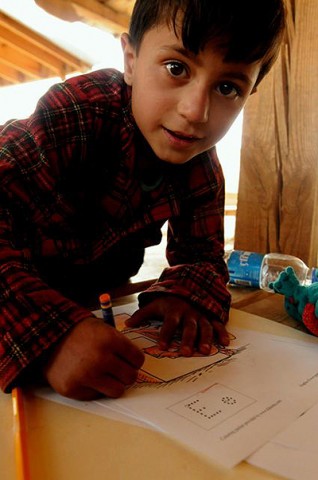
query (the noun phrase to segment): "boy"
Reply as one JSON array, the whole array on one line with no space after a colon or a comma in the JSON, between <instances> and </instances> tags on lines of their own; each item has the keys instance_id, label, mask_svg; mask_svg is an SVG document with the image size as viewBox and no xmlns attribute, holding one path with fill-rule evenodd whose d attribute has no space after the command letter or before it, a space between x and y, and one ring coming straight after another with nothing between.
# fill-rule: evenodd
<instances>
[{"instance_id":1,"label":"boy","mask_svg":"<svg viewBox=\"0 0 318 480\"><path fill-rule=\"evenodd\" d=\"M154 317L162 321L160 348L166 349L178 329L182 334L181 354L190 356L196 348L203 354L209 353L213 339L224 346L230 342L225 328L231 299L226 287L228 276L224 261L223 224L224 181L214 146L226 132L276 58L284 30L284 8L281 0L258 0L256 9L254 0L137 0L131 21L129 35L123 33L122 44L125 62L124 75L114 70L103 70L74 78L55 86L40 100L34 113L28 120L11 122L2 128L0 143L0 309L0 376L2 389L8 392L15 385L41 375L60 394L79 399L92 399L102 395L118 398L135 379L144 359L143 354L121 334L98 319L85 307L85 295L91 289L96 295L136 273L142 263L144 248L160 242L162 225L168 220L167 258L170 265L152 287L139 295L139 308L128 324L134 327Z\"/></svg>"}]
</instances>

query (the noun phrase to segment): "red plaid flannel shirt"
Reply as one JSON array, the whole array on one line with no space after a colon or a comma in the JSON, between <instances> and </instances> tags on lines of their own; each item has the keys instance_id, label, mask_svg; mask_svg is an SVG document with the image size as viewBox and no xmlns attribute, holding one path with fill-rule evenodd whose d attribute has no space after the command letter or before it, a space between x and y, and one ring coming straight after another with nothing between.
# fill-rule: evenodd
<instances>
[{"instance_id":1,"label":"red plaid flannel shirt","mask_svg":"<svg viewBox=\"0 0 318 480\"><path fill-rule=\"evenodd\" d=\"M44 280L40 273L42 261L66 259L70 264L78 265L98 262L107 251L124 239L128 241L137 237L143 246L154 245L160 238L162 225L168 220L167 258L170 265L153 286L138 297L143 304L155 292L169 293L182 296L202 308L209 315L226 323L231 299L226 287L228 276L223 257L224 178L214 149L182 165L170 165L159 161L146 145L134 121L130 106L130 88L125 85L122 74L110 69L82 75L53 86L39 101L34 113L26 120L8 122L0 130L0 385L4 391L9 391L19 374L37 359L77 322L92 315L87 309L65 297ZM147 193L143 187L145 170L162 178L157 186Z\"/></svg>"}]
</instances>

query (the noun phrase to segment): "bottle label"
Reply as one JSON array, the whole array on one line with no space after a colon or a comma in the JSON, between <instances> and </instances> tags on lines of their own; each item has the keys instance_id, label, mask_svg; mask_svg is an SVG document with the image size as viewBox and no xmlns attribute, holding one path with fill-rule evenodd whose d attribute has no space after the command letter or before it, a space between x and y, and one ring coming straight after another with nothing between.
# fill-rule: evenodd
<instances>
[{"instance_id":1,"label":"bottle label","mask_svg":"<svg viewBox=\"0 0 318 480\"><path fill-rule=\"evenodd\" d=\"M312 283L318 282L318 268L313 268L312 271Z\"/></svg>"},{"instance_id":2,"label":"bottle label","mask_svg":"<svg viewBox=\"0 0 318 480\"><path fill-rule=\"evenodd\" d=\"M235 285L255 287L260 288L260 272L263 259L264 255L259 253L242 251L238 250L233 250L229 256L227 263L230 278L229 283Z\"/></svg>"}]
</instances>

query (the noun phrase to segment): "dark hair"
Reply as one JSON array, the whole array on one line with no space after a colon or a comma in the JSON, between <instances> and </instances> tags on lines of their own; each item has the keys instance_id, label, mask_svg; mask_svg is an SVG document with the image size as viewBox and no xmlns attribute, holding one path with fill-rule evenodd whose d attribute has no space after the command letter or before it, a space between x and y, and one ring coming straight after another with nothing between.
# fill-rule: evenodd
<instances>
[{"instance_id":1,"label":"dark hair","mask_svg":"<svg viewBox=\"0 0 318 480\"><path fill-rule=\"evenodd\" d=\"M225 54L224 61L250 63L261 60L263 64L257 81L258 83L270 69L277 57L285 28L285 12L283 0L136 0L132 14L129 32L131 41L138 52L144 34L150 29L158 25L165 23L174 29L176 35L180 30L183 45L195 54L202 50L209 41L215 40L220 48L224 49ZM177 23L182 20L181 28Z\"/></svg>"}]
</instances>

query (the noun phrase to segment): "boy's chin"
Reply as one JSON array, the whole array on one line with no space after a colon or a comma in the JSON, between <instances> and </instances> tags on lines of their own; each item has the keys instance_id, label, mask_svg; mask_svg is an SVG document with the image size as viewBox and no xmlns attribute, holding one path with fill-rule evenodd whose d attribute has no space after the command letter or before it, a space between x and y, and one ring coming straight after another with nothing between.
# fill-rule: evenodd
<instances>
[{"instance_id":1,"label":"boy's chin","mask_svg":"<svg viewBox=\"0 0 318 480\"><path fill-rule=\"evenodd\" d=\"M195 157L183 158L184 159L177 158L179 159L168 157L163 157L165 158L157 157L163 162L168 163L174 165L181 165L186 163Z\"/></svg>"},{"instance_id":2,"label":"boy's chin","mask_svg":"<svg viewBox=\"0 0 318 480\"><path fill-rule=\"evenodd\" d=\"M156 152L156 150L153 150L158 159L166 163L167 163L175 165L181 165L186 163L192 159L200 153L190 155L161 152L160 151Z\"/></svg>"}]
</instances>

